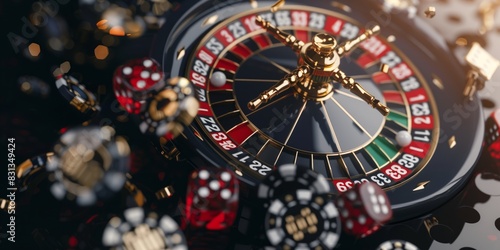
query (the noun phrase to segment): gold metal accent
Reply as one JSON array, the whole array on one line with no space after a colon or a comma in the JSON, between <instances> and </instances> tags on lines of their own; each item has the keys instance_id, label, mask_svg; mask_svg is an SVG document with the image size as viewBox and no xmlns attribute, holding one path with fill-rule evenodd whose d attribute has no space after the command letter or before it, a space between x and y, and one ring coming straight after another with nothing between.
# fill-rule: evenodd
<instances>
[{"instance_id":1,"label":"gold metal accent","mask_svg":"<svg viewBox=\"0 0 500 250\"><path fill-rule=\"evenodd\" d=\"M174 188L171 186L167 186L163 188L155 193L156 198L159 200L165 199L167 198L171 198L174 194Z\"/></svg>"},{"instance_id":2,"label":"gold metal accent","mask_svg":"<svg viewBox=\"0 0 500 250\"><path fill-rule=\"evenodd\" d=\"M432 75L432 83L442 90L444 89L444 86L442 81L441 78L440 79L437 75L433 74Z\"/></svg>"},{"instance_id":3,"label":"gold metal accent","mask_svg":"<svg viewBox=\"0 0 500 250\"><path fill-rule=\"evenodd\" d=\"M265 60L280 70L288 74L292 71L282 66L265 56L259 53L257 53L257 57L258 56Z\"/></svg>"},{"instance_id":4,"label":"gold metal accent","mask_svg":"<svg viewBox=\"0 0 500 250\"><path fill-rule=\"evenodd\" d=\"M278 81L279 80L263 79L247 79L240 78L233 80L237 82L243 82L241 81L248 82L256 82L261 83L259 82L266 83L270 83Z\"/></svg>"},{"instance_id":5,"label":"gold metal accent","mask_svg":"<svg viewBox=\"0 0 500 250\"><path fill-rule=\"evenodd\" d=\"M461 46L467 46L468 42L467 39L466 39L462 37L458 37L455 42L456 45Z\"/></svg>"},{"instance_id":6,"label":"gold metal accent","mask_svg":"<svg viewBox=\"0 0 500 250\"><path fill-rule=\"evenodd\" d=\"M468 53L465 58L467 62L473 69L477 70L479 74L487 80L490 80L497 69L500 63L500 62L481 46L479 43L475 42Z\"/></svg>"},{"instance_id":7,"label":"gold metal accent","mask_svg":"<svg viewBox=\"0 0 500 250\"><path fill-rule=\"evenodd\" d=\"M215 23L218 19L218 15L215 15L211 16L205 19L205 20L202 24L202 26L210 25Z\"/></svg>"},{"instance_id":8,"label":"gold metal accent","mask_svg":"<svg viewBox=\"0 0 500 250\"><path fill-rule=\"evenodd\" d=\"M174 160L173 159L179 160L180 158L180 152L176 146L169 140L163 137L159 138L159 140L161 147L161 154L166 158L170 160Z\"/></svg>"},{"instance_id":9,"label":"gold metal accent","mask_svg":"<svg viewBox=\"0 0 500 250\"><path fill-rule=\"evenodd\" d=\"M137 205L137 206L141 207L145 204L146 200L145 196L144 195L141 190L137 188L137 186L133 184L129 181L127 180L124 185L124 189L128 191L132 196ZM131 176L126 176L129 177Z\"/></svg>"},{"instance_id":10,"label":"gold metal accent","mask_svg":"<svg viewBox=\"0 0 500 250\"><path fill-rule=\"evenodd\" d=\"M194 134L200 141L204 141L203 137L201 135L197 129L196 129L192 126L190 126L191 130L193 130Z\"/></svg>"},{"instance_id":11,"label":"gold metal accent","mask_svg":"<svg viewBox=\"0 0 500 250\"><path fill-rule=\"evenodd\" d=\"M475 42L466 56L465 59L467 63L471 68L468 74L468 78L463 94L467 97L472 100L475 93L479 90L484 89L486 81L490 80L498 68L500 64L499 60L495 58L480 45L479 43Z\"/></svg>"},{"instance_id":12,"label":"gold metal accent","mask_svg":"<svg viewBox=\"0 0 500 250\"><path fill-rule=\"evenodd\" d=\"M270 9L272 11L270 12L275 12L279 10L281 7L285 5L285 0L277 0L276 3L273 4ZM249 0L250 2L251 7L254 9L258 8L258 2L255 0Z\"/></svg>"},{"instance_id":13,"label":"gold metal accent","mask_svg":"<svg viewBox=\"0 0 500 250\"><path fill-rule=\"evenodd\" d=\"M10 210L15 208L15 205L13 206L10 205L10 201L6 199L0 198L0 210L2 210L6 212L8 212ZM14 202L13 204L15 204Z\"/></svg>"},{"instance_id":14,"label":"gold metal accent","mask_svg":"<svg viewBox=\"0 0 500 250\"><path fill-rule=\"evenodd\" d=\"M500 7L500 1L498 0L491 0L489 1L484 1L480 4L479 9L479 14L481 21L480 35L481 34L485 34L493 29L494 27L495 16L497 12L498 7Z\"/></svg>"},{"instance_id":15,"label":"gold metal accent","mask_svg":"<svg viewBox=\"0 0 500 250\"><path fill-rule=\"evenodd\" d=\"M304 111L307 104L307 102L304 102L303 106L301 108L293 125L284 143L282 144L286 146L286 145L291 137L291 136L295 130L296 126L302 115Z\"/></svg>"},{"instance_id":16,"label":"gold metal accent","mask_svg":"<svg viewBox=\"0 0 500 250\"><path fill-rule=\"evenodd\" d=\"M62 172L72 180L76 186L72 190L68 190L72 193L78 193L82 189L79 187L89 188L93 187L101 180L111 164L112 158L109 151L102 145L95 149L88 148L84 143L79 143L68 148L60 158L60 164Z\"/></svg>"},{"instance_id":17,"label":"gold metal accent","mask_svg":"<svg viewBox=\"0 0 500 250\"><path fill-rule=\"evenodd\" d=\"M365 101L359 97L355 95L345 92L342 91L337 89L336 91L335 89L335 93L351 98L359 101L364 103Z\"/></svg>"},{"instance_id":18,"label":"gold metal accent","mask_svg":"<svg viewBox=\"0 0 500 250\"><path fill-rule=\"evenodd\" d=\"M294 36L283 31L282 31L274 26L269 22L264 20L261 16L257 16L255 22L260 26L282 43L287 46L292 48L295 52L300 53L301 50L305 43L301 41Z\"/></svg>"},{"instance_id":19,"label":"gold metal accent","mask_svg":"<svg viewBox=\"0 0 500 250\"><path fill-rule=\"evenodd\" d=\"M271 6L271 12L275 12L279 10L283 5L284 7L285 1L286 0L278 0L276 3Z\"/></svg>"},{"instance_id":20,"label":"gold metal accent","mask_svg":"<svg viewBox=\"0 0 500 250\"><path fill-rule=\"evenodd\" d=\"M336 133L334 129L333 124L325 106L324 101L321 102L321 103L324 116L326 117L326 120L334 141L339 152L342 152L342 149Z\"/></svg>"},{"instance_id":21,"label":"gold metal accent","mask_svg":"<svg viewBox=\"0 0 500 250\"><path fill-rule=\"evenodd\" d=\"M253 9L254 7L254 9L257 8L258 8L258 2L255 0L250 0L250 3Z\"/></svg>"},{"instance_id":22,"label":"gold metal accent","mask_svg":"<svg viewBox=\"0 0 500 250\"><path fill-rule=\"evenodd\" d=\"M167 117L174 115L178 109L179 105L177 101L178 95L174 90L170 89L165 89L165 90L157 94L151 102L149 106L149 111L148 109L150 115L153 120L158 121L165 119ZM168 104L164 106L159 106L164 104L164 100L168 100Z\"/></svg>"},{"instance_id":23,"label":"gold metal accent","mask_svg":"<svg viewBox=\"0 0 500 250\"><path fill-rule=\"evenodd\" d=\"M288 89L292 86L303 80L309 72L307 67L304 66L291 72L291 73L286 76L270 89L262 93L259 97L252 101L248 102L248 108L253 111L263 104L268 102L268 101L284 91Z\"/></svg>"},{"instance_id":24,"label":"gold metal accent","mask_svg":"<svg viewBox=\"0 0 500 250\"><path fill-rule=\"evenodd\" d=\"M218 115L218 119L221 119L228 116L233 115L240 113L240 110L235 110L228 112L219 116ZM230 129L231 130L233 129L237 126L235 126ZM229 131L230 130L226 131L229 132Z\"/></svg>"},{"instance_id":25,"label":"gold metal accent","mask_svg":"<svg viewBox=\"0 0 500 250\"><path fill-rule=\"evenodd\" d=\"M60 67L61 72L64 74L68 73L70 71L71 67L71 65L69 61L64 61L66 62L61 63L59 69Z\"/></svg>"},{"instance_id":26,"label":"gold metal accent","mask_svg":"<svg viewBox=\"0 0 500 250\"><path fill-rule=\"evenodd\" d=\"M318 219L315 213L313 213L309 207L305 207L300 210L300 214L295 216L289 215L285 217L285 227L288 234L292 236L295 241L299 241L304 239L305 234L313 234L317 232Z\"/></svg>"},{"instance_id":27,"label":"gold metal accent","mask_svg":"<svg viewBox=\"0 0 500 250\"><path fill-rule=\"evenodd\" d=\"M425 189L425 186L429 183L431 182L429 181L424 181L426 182L421 182L417 184L417 187L412 190L414 191L419 191Z\"/></svg>"},{"instance_id":28,"label":"gold metal accent","mask_svg":"<svg viewBox=\"0 0 500 250\"><path fill-rule=\"evenodd\" d=\"M243 176L243 174L241 170L237 169L236 168L235 173L239 176Z\"/></svg>"},{"instance_id":29,"label":"gold metal accent","mask_svg":"<svg viewBox=\"0 0 500 250\"><path fill-rule=\"evenodd\" d=\"M336 1L332 1L331 4L332 7L340 9L346 12L350 12L352 11L351 7L342 3Z\"/></svg>"},{"instance_id":30,"label":"gold metal accent","mask_svg":"<svg viewBox=\"0 0 500 250\"><path fill-rule=\"evenodd\" d=\"M150 226L146 224L142 224L137 226L134 230L124 233L122 237L124 249L136 249L140 250L153 249L165 249L166 247L164 237L165 237L163 231L159 228L150 228Z\"/></svg>"},{"instance_id":31,"label":"gold metal accent","mask_svg":"<svg viewBox=\"0 0 500 250\"><path fill-rule=\"evenodd\" d=\"M344 54L351 52L350 51L358 46L364 41L380 33L380 26L378 25L372 25L374 26L367 27L366 31L362 34L355 38L351 40L349 40L340 45L336 48L338 54L341 58Z\"/></svg>"},{"instance_id":32,"label":"gold metal accent","mask_svg":"<svg viewBox=\"0 0 500 250\"><path fill-rule=\"evenodd\" d=\"M31 169L33 166L33 164L30 159L27 159L27 160L23 162L19 165L17 166L16 171L16 176L18 179L27 174L27 171L31 170Z\"/></svg>"},{"instance_id":33,"label":"gold metal accent","mask_svg":"<svg viewBox=\"0 0 500 250\"><path fill-rule=\"evenodd\" d=\"M389 72L389 66L387 64L383 64L382 62L380 69L380 71L386 74Z\"/></svg>"},{"instance_id":34,"label":"gold metal accent","mask_svg":"<svg viewBox=\"0 0 500 250\"><path fill-rule=\"evenodd\" d=\"M424 13L427 18L433 18L436 14L436 8L433 6L429 6L425 11Z\"/></svg>"},{"instance_id":35,"label":"gold metal accent","mask_svg":"<svg viewBox=\"0 0 500 250\"><path fill-rule=\"evenodd\" d=\"M453 149L457 144L456 138L457 137L453 136L448 140L448 142L450 149Z\"/></svg>"},{"instance_id":36,"label":"gold metal accent","mask_svg":"<svg viewBox=\"0 0 500 250\"><path fill-rule=\"evenodd\" d=\"M185 49L183 46L177 53L177 60L178 60L182 59L185 55Z\"/></svg>"},{"instance_id":37,"label":"gold metal accent","mask_svg":"<svg viewBox=\"0 0 500 250\"><path fill-rule=\"evenodd\" d=\"M362 131L372 140L373 140L373 136L356 120L358 119L356 119L344 108L337 100L332 97L331 100L347 115Z\"/></svg>"},{"instance_id":38,"label":"gold metal accent","mask_svg":"<svg viewBox=\"0 0 500 250\"><path fill-rule=\"evenodd\" d=\"M286 94L288 95L283 95L283 96L268 103L261 107L261 109L265 108L265 107L273 105L273 104L278 102L291 96L293 95L291 94ZM255 110L251 112L246 115L248 117L252 115L253 115L259 111L260 110Z\"/></svg>"},{"instance_id":39,"label":"gold metal accent","mask_svg":"<svg viewBox=\"0 0 500 250\"><path fill-rule=\"evenodd\" d=\"M364 167L364 166L359 159L355 152L352 152L351 155L355 157L354 158L358 164L361 168L361 171L362 169L364 175L366 176L368 173ZM377 162L377 169L380 169L380 165L379 167ZM347 166L344 161L344 164L347 169ZM375 160L374 162L376 162ZM349 177L351 177L350 175ZM371 158L371 155L370 156Z\"/></svg>"},{"instance_id":40,"label":"gold metal accent","mask_svg":"<svg viewBox=\"0 0 500 250\"><path fill-rule=\"evenodd\" d=\"M436 217L432 217L424 220L424 225L426 228L429 233L430 231L430 229L434 226L438 225L439 223L438 219Z\"/></svg>"},{"instance_id":41,"label":"gold metal accent","mask_svg":"<svg viewBox=\"0 0 500 250\"><path fill-rule=\"evenodd\" d=\"M282 146L278 154L275 158L276 158L273 164L273 166L276 166L278 161L281 156L281 154L282 154L285 147L286 146Z\"/></svg>"},{"instance_id":42,"label":"gold metal accent","mask_svg":"<svg viewBox=\"0 0 500 250\"><path fill-rule=\"evenodd\" d=\"M319 101L328 100L333 94L333 86L331 81L335 81L340 83L354 94L362 99L385 116L389 114L389 109L372 95L367 92L362 86L353 79L349 77L339 69L340 61L340 57L348 53L364 41L380 32L380 27L377 25L367 28L365 32L359 36L340 45L337 45L337 41L332 35L324 33L317 34L313 37L312 42L306 43L299 40L294 36L283 31L274 26L269 22L264 20L261 16L257 16L256 23L281 42L299 54L298 68L288 74L270 89L264 92L258 97L248 103L248 108L253 111L276 96L292 87L294 88L295 92L304 98Z\"/></svg>"}]
</instances>

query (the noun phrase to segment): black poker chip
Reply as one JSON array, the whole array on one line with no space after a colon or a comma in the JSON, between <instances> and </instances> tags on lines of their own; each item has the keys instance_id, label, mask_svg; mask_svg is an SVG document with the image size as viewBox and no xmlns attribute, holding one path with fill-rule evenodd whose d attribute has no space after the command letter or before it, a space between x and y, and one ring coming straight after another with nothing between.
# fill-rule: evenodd
<instances>
[{"instance_id":1,"label":"black poker chip","mask_svg":"<svg viewBox=\"0 0 500 250\"><path fill-rule=\"evenodd\" d=\"M31 187L36 185L45 178L44 172L47 162L48 162L53 160L54 152L50 152L45 154L41 154L26 160L17 166L16 169L17 185L20 192L23 192L27 190Z\"/></svg>"},{"instance_id":2,"label":"black poker chip","mask_svg":"<svg viewBox=\"0 0 500 250\"><path fill-rule=\"evenodd\" d=\"M86 89L84 85L80 84L77 79L69 75L64 74L56 76L56 86L58 90L65 100L72 106L85 115L93 116L100 110L100 106L98 105L97 100L94 94Z\"/></svg>"},{"instance_id":3,"label":"black poker chip","mask_svg":"<svg viewBox=\"0 0 500 250\"><path fill-rule=\"evenodd\" d=\"M111 249L121 250L122 249L149 249L154 250L158 249L181 250L188 250L186 239L183 233L176 222L172 218L167 215L160 216L153 212L148 213L142 208L136 207L125 210L122 217L115 217L111 218L105 228L102 237L102 245Z\"/></svg>"},{"instance_id":4,"label":"black poker chip","mask_svg":"<svg viewBox=\"0 0 500 250\"><path fill-rule=\"evenodd\" d=\"M325 195L314 194L310 189L297 189L286 194L272 201L269 206L265 217L265 229L267 238L272 246L281 249L333 249L336 245L339 239L341 226L338 211L333 202Z\"/></svg>"},{"instance_id":5,"label":"black poker chip","mask_svg":"<svg viewBox=\"0 0 500 250\"><path fill-rule=\"evenodd\" d=\"M50 188L51 193L59 200L66 199L75 201L77 205L86 206L94 204L97 200L108 198L122 189L126 179L125 175L129 167L129 160L130 148L124 138L120 137L115 137L113 128L106 126L102 127L85 127L72 129L63 134L54 148L55 155L52 160L47 163L46 168L49 173L49 180L52 182Z\"/></svg>"},{"instance_id":6,"label":"black poker chip","mask_svg":"<svg viewBox=\"0 0 500 250\"><path fill-rule=\"evenodd\" d=\"M154 96L148 100L146 109L139 124L140 131L145 134L167 139L171 139L181 133L185 125L189 125L193 120L197 113L199 105L196 99L194 89L191 83L185 78L176 77L168 80L164 89L160 91Z\"/></svg>"},{"instance_id":7,"label":"black poker chip","mask_svg":"<svg viewBox=\"0 0 500 250\"><path fill-rule=\"evenodd\" d=\"M391 240L389 241L384 242L376 249L379 250L418 250L420 249L413 244L409 242L402 240Z\"/></svg>"},{"instance_id":8,"label":"black poker chip","mask_svg":"<svg viewBox=\"0 0 500 250\"><path fill-rule=\"evenodd\" d=\"M330 193L330 186L325 178L321 175L307 168L300 168L293 164L286 164L278 167L275 171L270 174L259 184L257 193L258 197L267 201L281 197L282 195L290 190L301 189L307 189L311 191L315 194L326 194Z\"/></svg>"}]
</instances>

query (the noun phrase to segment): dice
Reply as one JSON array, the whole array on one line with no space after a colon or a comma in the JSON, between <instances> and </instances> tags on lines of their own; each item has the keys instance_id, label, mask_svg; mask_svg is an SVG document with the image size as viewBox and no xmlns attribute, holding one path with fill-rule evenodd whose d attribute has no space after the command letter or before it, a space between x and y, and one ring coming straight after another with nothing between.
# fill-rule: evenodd
<instances>
[{"instance_id":1,"label":"dice","mask_svg":"<svg viewBox=\"0 0 500 250\"><path fill-rule=\"evenodd\" d=\"M209 230L224 230L231 226L234 222L237 212L239 196L239 188L238 181L235 175L228 170L203 168L198 171L193 172L190 177L188 187L186 201L186 221L187 225L183 225L184 229L187 226L196 229L203 228Z\"/></svg>"},{"instance_id":2,"label":"dice","mask_svg":"<svg viewBox=\"0 0 500 250\"><path fill-rule=\"evenodd\" d=\"M500 109L495 110L486 121L485 138L485 145L488 153L491 158L496 166L500 167Z\"/></svg>"},{"instance_id":3,"label":"dice","mask_svg":"<svg viewBox=\"0 0 500 250\"><path fill-rule=\"evenodd\" d=\"M381 225L392 218L392 210L387 196L383 190L376 184L370 182L366 182L361 184L356 185L351 189L340 195L336 200L336 204L341 216L342 226L345 232L362 238L367 236L378 230Z\"/></svg>"},{"instance_id":4,"label":"dice","mask_svg":"<svg viewBox=\"0 0 500 250\"><path fill-rule=\"evenodd\" d=\"M145 108L146 99L156 92L164 87L164 74L158 62L150 58L142 58L140 59L136 59L129 61L115 70L113 78L113 85L115 96L122 107L128 112L134 114L140 114Z\"/></svg>"}]
</instances>

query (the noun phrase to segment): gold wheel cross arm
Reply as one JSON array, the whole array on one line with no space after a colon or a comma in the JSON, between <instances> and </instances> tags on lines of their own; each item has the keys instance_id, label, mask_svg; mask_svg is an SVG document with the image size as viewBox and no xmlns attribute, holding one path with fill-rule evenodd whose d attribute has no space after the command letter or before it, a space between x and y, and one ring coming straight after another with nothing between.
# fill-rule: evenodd
<instances>
[{"instance_id":1,"label":"gold wheel cross arm","mask_svg":"<svg viewBox=\"0 0 500 250\"><path fill-rule=\"evenodd\" d=\"M306 99L313 100L319 102L330 98L334 93L332 81L339 82L343 87L348 89L354 94L359 97L386 117L390 111L388 107L383 104L371 94L369 93L358 83L339 69L341 57L351 51L365 41L380 32L380 27L377 25L367 28L365 32L355 38L338 45L336 40L332 35L325 33L320 33L315 35L311 42L305 43L294 36L285 32L274 26L260 16L256 16L256 23L285 45L293 49L294 52L298 53L298 68L287 75L271 88L265 91L256 98L248 103L248 108L252 111L293 86L296 93Z\"/></svg>"},{"instance_id":2,"label":"gold wheel cross arm","mask_svg":"<svg viewBox=\"0 0 500 250\"><path fill-rule=\"evenodd\" d=\"M301 50L305 43L294 36L288 33L281 30L274 26L269 22L265 20L260 16L257 16L255 22L260 26L282 43L287 46L291 48L295 52L299 54Z\"/></svg>"},{"instance_id":3,"label":"gold wheel cross arm","mask_svg":"<svg viewBox=\"0 0 500 250\"><path fill-rule=\"evenodd\" d=\"M358 83L352 78L348 76L342 71L339 70L331 76L331 80L341 83L343 87L347 89L352 93L364 100L368 104L385 116L389 115L390 109L369 93Z\"/></svg>"},{"instance_id":4,"label":"gold wheel cross arm","mask_svg":"<svg viewBox=\"0 0 500 250\"><path fill-rule=\"evenodd\" d=\"M358 46L364 41L367 40L373 36L379 34L380 32L380 26L378 25L374 25L368 28L367 28L365 32L359 36L351 40L349 40L337 46L336 51L340 58L341 57L350 52L350 51Z\"/></svg>"},{"instance_id":5,"label":"gold wheel cross arm","mask_svg":"<svg viewBox=\"0 0 500 250\"><path fill-rule=\"evenodd\" d=\"M276 84L268 90L264 92L258 97L248 103L248 107L250 110L254 110L261 106L262 104L266 103L271 99L293 86L300 81L308 77L310 73L306 66L302 66L287 75Z\"/></svg>"}]
</instances>

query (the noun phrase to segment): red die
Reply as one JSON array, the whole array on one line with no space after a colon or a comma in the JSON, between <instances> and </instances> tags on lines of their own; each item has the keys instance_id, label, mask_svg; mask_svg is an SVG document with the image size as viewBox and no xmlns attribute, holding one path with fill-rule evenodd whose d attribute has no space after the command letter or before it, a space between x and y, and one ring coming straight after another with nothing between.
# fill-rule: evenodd
<instances>
[{"instance_id":1,"label":"red die","mask_svg":"<svg viewBox=\"0 0 500 250\"><path fill-rule=\"evenodd\" d=\"M164 75L158 62L150 58L144 58L140 59L136 59L129 61L125 64L117 68L113 77L113 86L115 95L121 106L125 108L127 112L134 114L138 114L142 112L144 108L146 100L151 94L151 93L164 87Z\"/></svg>"},{"instance_id":2,"label":"red die","mask_svg":"<svg viewBox=\"0 0 500 250\"><path fill-rule=\"evenodd\" d=\"M485 145L490 156L492 160L494 160L495 165L500 166L500 109L495 110L486 121L485 136Z\"/></svg>"},{"instance_id":3,"label":"red die","mask_svg":"<svg viewBox=\"0 0 500 250\"><path fill-rule=\"evenodd\" d=\"M366 182L355 186L337 198L336 203L341 215L342 227L346 233L352 234L360 237L364 237L378 230L381 225L392 218L392 210L386 193L377 185L370 182Z\"/></svg>"},{"instance_id":4,"label":"red die","mask_svg":"<svg viewBox=\"0 0 500 250\"><path fill-rule=\"evenodd\" d=\"M239 188L238 181L235 175L228 170L218 169L208 169L204 168L191 174L188 186L186 202L186 220L189 226L193 228L205 228L209 230L221 230L226 229L232 225L236 217L239 197Z\"/></svg>"}]
</instances>

